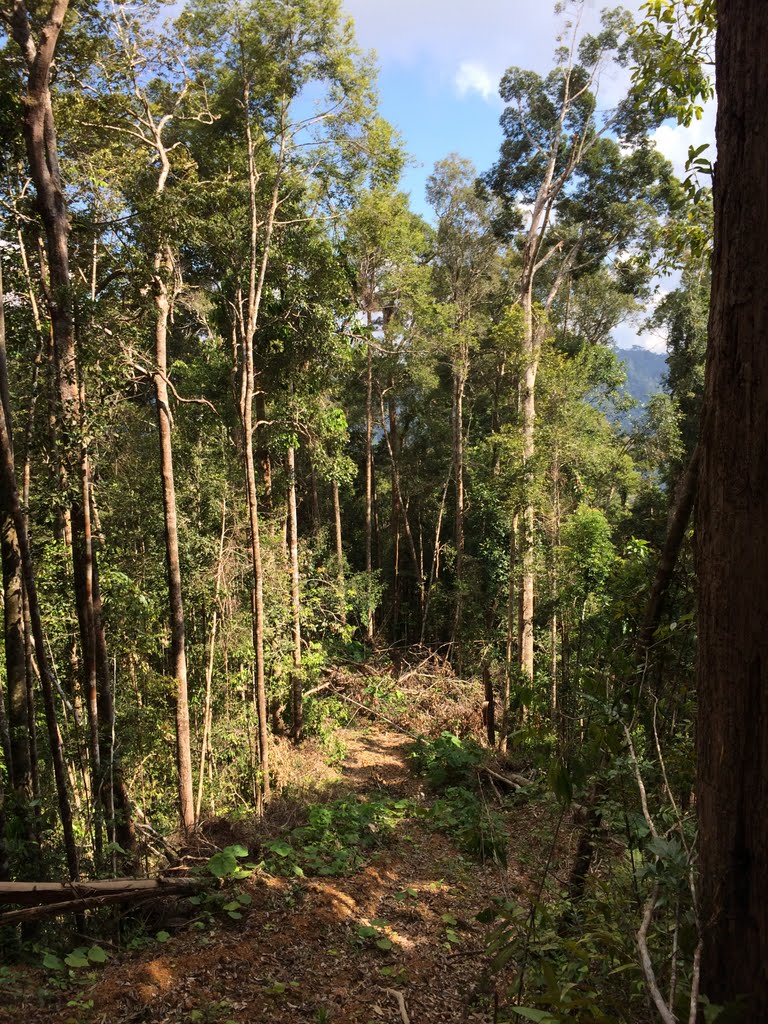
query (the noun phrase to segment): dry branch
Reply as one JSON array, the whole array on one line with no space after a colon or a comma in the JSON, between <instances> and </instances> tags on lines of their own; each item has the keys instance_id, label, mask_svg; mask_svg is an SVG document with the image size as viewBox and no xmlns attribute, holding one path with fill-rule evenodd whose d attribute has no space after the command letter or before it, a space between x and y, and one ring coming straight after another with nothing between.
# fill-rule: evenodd
<instances>
[{"instance_id":1,"label":"dry branch","mask_svg":"<svg viewBox=\"0 0 768 1024\"><path fill-rule=\"evenodd\" d=\"M532 784L532 781L524 776L516 773L507 773L507 775L502 775L498 773L486 766L482 766L477 770L486 774L494 781L509 789L518 790L524 787Z\"/></svg>"}]
</instances>

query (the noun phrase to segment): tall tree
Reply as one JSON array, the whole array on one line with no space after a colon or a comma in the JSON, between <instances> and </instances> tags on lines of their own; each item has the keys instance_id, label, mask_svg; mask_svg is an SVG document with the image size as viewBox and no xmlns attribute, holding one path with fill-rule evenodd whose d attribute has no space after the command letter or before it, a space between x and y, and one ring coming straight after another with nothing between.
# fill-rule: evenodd
<instances>
[{"instance_id":1,"label":"tall tree","mask_svg":"<svg viewBox=\"0 0 768 1024\"><path fill-rule=\"evenodd\" d=\"M711 1001L721 1004L743 996L748 999L747 1020L768 1019L768 824L761 810L768 797L768 638L765 627L768 599L768 352L764 341L768 330L768 254L762 241L768 231L768 105L768 7L760 0L720 0L717 5L716 75L717 91L717 162L714 187L715 231L712 290L701 441L701 463L696 513L698 594L698 767L697 786L700 856L700 917L704 931L700 987Z\"/></svg>"},{"instance_id":2,"label":"tall tree","mask_svg":"<svg viewBox=\"0 0 768 1024\"><path fill-rule=\"evenodd\" d=\"M533 471L536 446L536 380L548 314L567 282L576 274L595 269L612 252L619 262L631 239L638 241L654 231L654 213L663 207L664 184L670 181L671 168L642 138L635 113L636 101L631 94L605 115L597 116L597 90L605 67L627 60L626 36L632 21L623 9L603 13L600 33L579 37L583 0L559 7L573 14L556 52L556 66L546 77L518 68L510 68L501 79L500 94L507 105L501 119L504 134L499 161L484 178L505 205L498 227L507 234L519 233L521 251L518 297L523 318L524 364L520 398L525 486L520 513L519 663L522 673L532 680L534 667L535 549L536 529ZM632 130L635 148L624 152L608 133Z\"/></svg>"}]
</instances>

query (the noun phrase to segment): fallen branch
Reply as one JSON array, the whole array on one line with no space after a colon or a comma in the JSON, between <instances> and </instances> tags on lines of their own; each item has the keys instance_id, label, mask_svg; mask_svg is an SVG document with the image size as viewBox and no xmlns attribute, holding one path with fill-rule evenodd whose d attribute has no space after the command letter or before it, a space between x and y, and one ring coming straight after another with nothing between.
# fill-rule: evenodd
<instances>
[{"instance_id":1,"label":"fallen branch","mask_svg":"<svg viewBox=\"0 0 768 1024\"><path fill-rule=\"evenodd\" d=\"M404 996L402 992L388 988L386 991L387 995L392 996L397 1001L401 1017L403 1024L410 1024L410 1019L406 1009Z\"/></svg>"},{"instance_id":2,"label":"fallen branch","mask_svg":"<svg viewBox=\"0 0 768 1024\"><path fill-rule=\"evenodd\" d=\"M366 711L373 716L380 719L393 728L415 740L419 738L416 734L407 729L395 721L387 717L380 712L363 703L340 692L340 691L332 687L332 692L337 696L361 709Z\"/></svg>"},{"instance_id":3,"label":"fallen branch","mask_svg":"<svg viewBox=\"0 0 768 1024\"><path fill-rule=\"evenodd\" d=\"M482 766L478 770L488 775L490 779L510 789L517 790L532 784L532 780L516 773L509 773L505 776L498 773L486 766Z\"/></svg>"}]
</instances>

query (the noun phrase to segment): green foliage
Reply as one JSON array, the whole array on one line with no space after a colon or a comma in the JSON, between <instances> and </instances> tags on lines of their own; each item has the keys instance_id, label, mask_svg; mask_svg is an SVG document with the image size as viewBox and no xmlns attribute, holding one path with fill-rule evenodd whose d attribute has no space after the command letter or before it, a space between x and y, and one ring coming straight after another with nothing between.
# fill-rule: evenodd
<instances>
[{"instance_id":1,"label":"green foliage","mask_svg":"<svg viewBox=\"0 0 768 1024\"><path fill-rule=\"evenodd\" d=\"M411 754L417 771L426 777L432 787L441 790L451 787L471 785L475 777L477 768L482 762L485 756L481 747L472 739L463 740L453 733L445 731L435 739L419 738Z\"/></svg>"},{"instance_id":2,"label":"green foliage","mask_svg":"<svg viewBox=\"0 0 768 1024\"><path fill-rule=\"evenodd\" d=\"M273 874L302 876L306 874L326 876L348 874L361 866L372 849L389 841L398 823L414 811L415 803L406 799L391 800L387 798L359 800L350 795L330 803L310 805L307 811L307 823L294 829L282 839L269 841L264 845L265 857L263 867Z\"/></svg>"},{"instance_id":3,"label":"green foliage","mask_svg":"<svg viewBox=\"0 0 768 1024\"><path fill-rule=\"evenodd\" d=\"M426 813L426 822L450 837L462 851L480 862L492 861L505 866L508 840L504 817L489 807L480 793L457 786L447 788Z\"/></svg>"},{"instance_id":4,"label":"green foliage","mask_svg":"<svg viewBox=\"0 0 768 1024\"><path fill-rule=\"evenodd\" d=\"M247 877L248 873L238 865L238 860L248 857L248 850L238 843L227 847L213 855L208 861L206 867L210 874L219 879Z\"/></svg>"}]
</instances>

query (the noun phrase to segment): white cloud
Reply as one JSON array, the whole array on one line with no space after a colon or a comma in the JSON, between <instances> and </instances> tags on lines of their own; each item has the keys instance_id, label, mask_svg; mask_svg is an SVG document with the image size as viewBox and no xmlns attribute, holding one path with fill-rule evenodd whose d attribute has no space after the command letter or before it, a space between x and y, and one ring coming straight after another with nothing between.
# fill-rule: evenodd
<instances>
[{"instance_id":1,"label":"white cloud","mask_svg":"<svg viewBox=\"0 0 768 1024\"><path fill-rule=\"evenodd\" d=\"M715 148L715 131L716 103L712 101L706 105L701 120L694 120L690 126L686 127L672 123L664 123L654 133L653 138L659 151L672 162L676 174L680 177L686 177L685 166L688 157L689 147L697 148L706 143L710 147L702 156L714 162Z\"/></svg>"},{"instance_id":2,"label":"white cloud","mask_svg":"<svg viewBox=\"0 0 768 1024\"><path fill-rule=\"evenodd\" d=\"M456 69L470 52L473 56L473 62L484 68L502 69L515 65L546 72L551 67L559 21L554 14L554 2L532 3L528 0L389 0L343 0L344 9L355 19L357 36L362 46L375 49L383 64L422 65L429 74L447 74L452 79ZM598 0L586 0L582 30L593 31L599 26L599 16L603 3ZM629 6L638 7L642 0L630 0Z\"/></svg>"},{"instance_id":3,"label":"white cloud","mask_svg":"<svg viewBox=\"0 0 768 1024\"><path fill-rule=\"evenodd\" d=\"M492 75L481 63L471 61L462 61L455 75L454 82L458 95L463 98L472 93L477 93L487 102L492 102L498 97L497 84L499 76Z\"/></svg>"}]
</instances>

